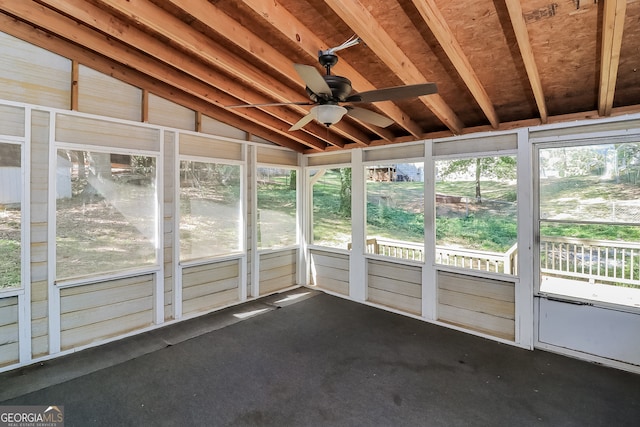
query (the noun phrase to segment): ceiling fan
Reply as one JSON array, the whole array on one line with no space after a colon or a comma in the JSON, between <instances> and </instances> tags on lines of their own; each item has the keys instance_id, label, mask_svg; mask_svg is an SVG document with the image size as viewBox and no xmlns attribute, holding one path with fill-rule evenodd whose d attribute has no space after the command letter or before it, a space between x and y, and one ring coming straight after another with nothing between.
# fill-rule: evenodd
<instances>
[{"instance_id":1,"label":"ceiling fan","mask_svg":"<svg viewBox=\"0 0 640 427\"><path fill-rule=\"evenodd\" d=\"M351 94L352 88L350 80L341 76L331 74L331 68L339 61L335 52L360 43L361 39L354 36L342 44L336 47L319 51L318 56L319 63L325 68L326 74L322 75L314 66L294 64L294 68L306 85L306 90L311 102L296 102L253 104L247 104L230 106L226 108L261 107L291 105L313 105L309 113L303 117L288 130L299 130L314 119L328 127L340 121L345 114L362 121L381 127L386 127L392 124L393 120L370 110L350 105L339 105L343 103L351 104L380 102L421 96L437 93L436 83L426 83L392 87Z\"/></svg>"}]
</instances>

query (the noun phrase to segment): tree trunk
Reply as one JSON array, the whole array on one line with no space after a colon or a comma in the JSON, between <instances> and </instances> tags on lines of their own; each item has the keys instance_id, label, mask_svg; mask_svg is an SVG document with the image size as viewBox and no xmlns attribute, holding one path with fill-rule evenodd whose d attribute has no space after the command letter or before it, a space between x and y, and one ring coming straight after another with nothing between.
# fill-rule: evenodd
<instances>
[{"instance_id":1,"label":"tree trunk","mask_svg":"<svg viewBox=\"0 0 640 427\"><path fill-rule=\"evenodd\" d=\"M477 157L476 161L475 182L475 191L476 199L477 203L482 203L481 190L480 182L481 170L481 159Z\"/></svg>"}]
</instances>

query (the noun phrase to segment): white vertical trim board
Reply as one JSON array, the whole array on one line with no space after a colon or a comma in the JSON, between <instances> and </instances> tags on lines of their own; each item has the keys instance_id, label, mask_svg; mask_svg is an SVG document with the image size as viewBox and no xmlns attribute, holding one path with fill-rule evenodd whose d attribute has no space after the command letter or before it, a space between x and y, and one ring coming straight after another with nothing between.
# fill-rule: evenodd
<instances>
[{"instance_id":1,"label":"white vertical trim board","mask_svg":"<svg viewBox=\"0 0 640 427\"><path fill-rule=\"evenodd\" d=\"M58 147L55 143L55 132L57 115L49 111L49 169L48 174L49 178L48 187L48 280L48 310L49 332L49 354L60 353L61 347L60 290L55 286L56 272L56 194L57 151Z\"/></svg>"},{"instance_id":2,"label":"white vertical trim board","mask_svg":"<svg viewBox=\"0 0 640 427\"><path fill-rule=\"evenodd\" d=\"M155 286L154 293L154 324L160 324L164 323L165 314L164 300L165 302L164 291L164 220L164 190L164 155L165 149L164 145L165 133L162 129L159 133L159 152L156 158L156 190L155 194L156 198L156 234L155 238L156 244L156 262L160 269L154 274L155 278L154 282Z\"/></svg>"},{"instance_id":3,"label":"white vertical trim board","mask_svg":"<svg viewBox=\"0 0 640 427\"><path fill-rule=\"evenodd\" d=\"M174 164L174 198L173 227L174 232L173 241L173 272L174 276L173 281L174 286L173 295L173 309L174 319L178 320L182 318L182 301L183 297L182 292L182 268L180 260L180 169L180 157L179 153L180 137L180 133L174 132L173 156Z\"/></svg>"},{"instance_id":4,"label":"white vertical trim board","mask_svg":"<svg viewBox=\"0 0 640 427\"><path fill-rule=\"evenodd\" d=\"M424 170L424 198L425 202L424 211L424 226L425 230L424 243L424 264L422 270L422 317L428 320L437 320L437 297L438 293L437 280L437 272L435 266L435 247L436 243L435 232L435 166L433 152L433 140L425 140L425 147Z\"/></svg>"},{"instance_id":5,"label":"white vertical trim board","mask_svg":"<svg viewBox=\"0 0 640 427\"><path fill-rule=\"evenodd\" d=\"M349 282L349 297L355 301L364 302L367 298L367 285L366 260L364 255L366 236L365 223L366 225L366 193L363 160L363 149L352 149L352 200L351 204L352 210L352 247L350 255ZM356 195L360 195L359 199Z\"/></svg>"},{"instance_id":6,"label":"white vertical trim board","mask_svg":"<svg viewBox=\"0 0 640 427\"><path fill-rule=\"evenodd\" d=\"M21 209L21 276L23 292L18 298L19 351L19 359L20 363L26 363L31 360L32 348L31 342L32 338L31 305L31 195L30 181L31 173L31 107L26 107L24 111L24 139L21 145L21 176L22 182Z\"/></svg>"},{"instance_id":7,"label":"white vertical trim board","mask_svg":"<svg viewBox=\"0 0 640 427\"><path fill-rule=\"evenodd\" d=\"M257 147L252 146L249 153L247 171L251 170L252 183L251 190L248 195L250 197L251 209L251 288L251 297L258 297L260 294L260 257L258 250L257 196L257 190L256 181L258 164L257 163Z\"/></svg>"},{"instance_id":8,"label":"white vertical trim board","mask_svg":"<svg viewBox=\"0 0 640 427\"><path fill-rule=\"evenodd\" d=\"M308 246L312 225L311 217L313 210L311 203L312 198L310 194L312 190L309 183L308 175L308 171L306 167L307 159L299 154L299 163L301 167L300 171L296 174L297 178L297 190L298 216L297 220L298 226L298 242L299 248L297 262L297 284L302 285L309 285L309 253Z\"/></svg>"},{"instance_id":9,"label":"white vertical trim board","mask_svg":"<svg viewBox=\"0 0 640 427\"><path fill-rule=\"evenodd\" d=\"M518 273L515 285L515 340L519 345L533 350L534 339L533 335L534 323L533 298L534 286L533 278L534 260L533 252L534 230L533 201L533 186L534 172L532 168L532 147L529 143L527 129L520 129L518 133L517 180L517 206L518 212L517 217L518 243Z\"/></svg>"},{"instance_id":10,"label":"white vertical trim board","mask_svg":"<svg viewBox=\"0 0 640 427\"><path fill-rule=\"evenodd\" d=\"M240 276L239 300L242 302L247 300L248 296L248 277L247 238L248 221L247 217L248 213L248 208L247 204L248 200L248 170L247 161L249 149L247 145L243 143L241 151L242 162L241 169L241 174L240 197L241 205L240 210L241 220L239 226L240 228L239 233L240 243L239 247L243 254L242 258L239 260Z\"/></svg>"}]
</instances>

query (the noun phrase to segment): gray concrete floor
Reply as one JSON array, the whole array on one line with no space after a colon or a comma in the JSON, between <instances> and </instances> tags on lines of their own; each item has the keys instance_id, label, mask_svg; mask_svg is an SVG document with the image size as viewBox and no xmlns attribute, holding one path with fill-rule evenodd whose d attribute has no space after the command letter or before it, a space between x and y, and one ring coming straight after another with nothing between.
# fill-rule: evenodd
<instances>
[{"instance_id":1,"label":"gray concrete floor","mask_svg":"<svg viewBox=\"0 0 640 427\"><path fill-rule=\"evenodd\" d=\"M246 304L21 369L0 374L0 405L64 405L66 426L188 426L242 426L259 425L288 426L508 426L546 425L559 426L637 426L640 419L640 376L542 351L527 351L302 288Z\"/></svg>"}]
</instances>

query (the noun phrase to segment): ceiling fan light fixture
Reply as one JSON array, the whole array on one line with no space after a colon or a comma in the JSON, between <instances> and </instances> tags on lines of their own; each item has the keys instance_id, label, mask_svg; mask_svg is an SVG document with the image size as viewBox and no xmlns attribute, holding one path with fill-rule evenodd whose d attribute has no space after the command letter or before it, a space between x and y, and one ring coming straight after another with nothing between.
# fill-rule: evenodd
<instances>
[{"instance_id":1,"label":"ceiling fan light fixture","mask_svg":"<svg viewBox=\"0 0 640 427\"><path fill-rule=\"evenodd\" d=\"M317 121L327 126L328 127L340 121L342 117L346 114L348 110L342 106L330 104L325 104L321 105L318 105L311 108L311 112L315 117Z\"/></svg>"}]
</instances>

